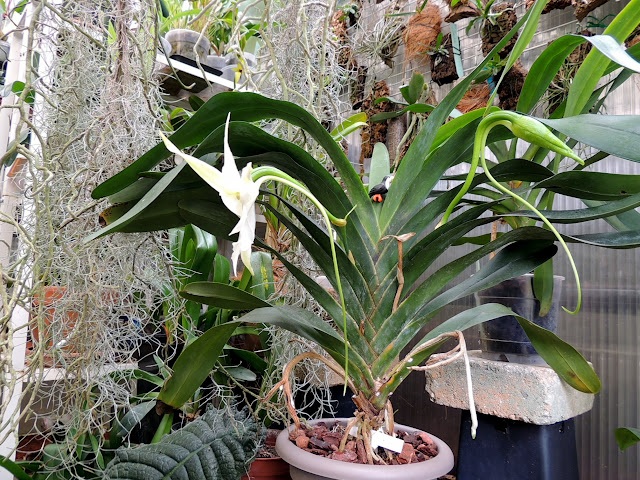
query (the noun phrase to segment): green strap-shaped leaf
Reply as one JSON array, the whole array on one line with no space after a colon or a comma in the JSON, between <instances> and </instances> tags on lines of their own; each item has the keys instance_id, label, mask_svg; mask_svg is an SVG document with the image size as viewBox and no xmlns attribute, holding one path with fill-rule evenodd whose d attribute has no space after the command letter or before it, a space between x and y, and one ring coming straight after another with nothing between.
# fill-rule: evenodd
<instances>
[{"instance_id":1,"label":"green strap-shaped leaf","mask_svg":"<svg viewBox=\"0 0 640 480\"><path fill-rule=\"evenodd\" d=\"M584 107L610 63L608 59L597 49L592 49L576 73L569 90L564 117L571 117L582 112ZM621 42L625 40L637 26L640 18L640 0L631 0L621 12L616 16L605 30L604 34L609 35Z\"/></svg>"},{"instance_id":2,"label":"green strap-shaped leaf","mask_svg":"<svg viewBox=\"0 0 640 480\"><path fill-rule=\"evenodd\" d=\"M550 365L563 380L577 390L587 393L597 394L601 388L601 382L593 368L576 349L562 340L552 332L536 325L524 318L516 316L516 318L523 329L539 355Z\"/></svg>"},{"instance_id":3,"label":"green strap-shaped leaf","mask_svg":"<svg viewBox=\"0 0 640 480\"><path fill-rule=\"evenodd\" d=\"M537 118L543 123L574 139L608 153L633 161L640 162L640 116L634 115L596 115L586 114L560 119L551 119Z\"/></svg>"},{"instance_id":4,"label":"green strap-shaped leaf","mask_svg":"<svg viewBox=\"0 0 640 480\"><path fill-rule=\"evenodd\" d=\"M206 282L192 282L185 286L180 295L187 299L204 304L226 309L237 310L249 310L269 306L271 305L257 296L226 283Z\"/></svg>"},{"instance_id":5,"label":"green strap-shaped leaf","mask_svg":"<svg viewBox=\"0 0 640 480\"><path fill-rule=\"evenodd\" d=\"M243 317L243 321L251 323L268 323L284 328L317 343L340 365L344 368L345 364L344 351L344 339L325 322L310 312L306 310L290 306L275 306L273 307L254 310ZM354 349L350 349L349 356L349 373L356 383L364 388L373 385L373 380L367 364L357 353Z\"/></svg>"},{"instance_id":6,"label":"green strap-shaped leaf","mask_svg":"<svg viewBox=\"0 0 640 480\"><path fill-rule=\"evenodd\" d=\"M19 480L33 480L32 476L26 473L26 472L20 465L20 464L1 455L0 456L0 467L3 467Z\"/></svg>"},{"instance_id":7,"label":"green strap-shaped leaf","mask_svg":"<svg viewBox=\"0 0 640 480\"><path fill-rule=\"evenodd\" d=\"M175 408L180 408L191 398L209 375L217 361L225 345L239 324L238 322L230 322L209 329L190 344L186 346L175 362L172 374L166 381L158 397L159 400Z\"/></svg>"},{"instance_id":8,"label":"green strap-shaped leaf","mask_svg":"<svg viewBox=\"0 0 640 480\"><path fill-rule=\"evenodd\" d=\"M627 449L627 448L640 442L640 429L631 427L620 427L615 430L615 437L619 447L623 451Z\"/></svg>"}]
</instances>

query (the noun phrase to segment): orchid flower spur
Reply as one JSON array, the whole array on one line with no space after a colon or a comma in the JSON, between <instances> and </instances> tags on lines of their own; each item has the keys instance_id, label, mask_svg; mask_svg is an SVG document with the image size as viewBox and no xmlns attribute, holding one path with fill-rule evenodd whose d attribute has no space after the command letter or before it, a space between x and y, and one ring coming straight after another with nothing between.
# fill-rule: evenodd
<instances>
[{"instance_id":1,"label":"orchid flower spur","mask_svg":"<svg viewBox=\"0 0 640 480\"><path fill-rule=\"evenodd\" d=\"M577 305L574 311L561 307L570 314L576 314L580 309L582 296L579 275L573 258L564 240L560 234L547 218L532 204L511 190L503 186L492 176L486 163L485 154L485 148L489 132L495 127L501 125L511 130L513 134L537 147L542 147L561 155L571 158L583 166L585 162L574 153L572 149L558 138L540 122L534 118L509 111L498 111L488 115L480 122L475 137L472 160L469 173L461 189L446 210L439 225L446 223L455 207L470 188L479 162L491 184L499 191L510 196L534 212L556 237L567 254L575 278L578 292Z\"/></svg>"}]
</instances>

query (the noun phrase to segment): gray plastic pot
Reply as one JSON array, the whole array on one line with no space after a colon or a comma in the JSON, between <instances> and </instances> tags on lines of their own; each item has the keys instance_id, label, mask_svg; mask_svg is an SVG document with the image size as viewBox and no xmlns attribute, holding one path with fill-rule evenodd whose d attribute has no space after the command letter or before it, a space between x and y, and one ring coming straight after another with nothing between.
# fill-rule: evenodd
<instances>
[{"instance_id":1,"label":"gray plastic pot","mask_svg":"<svg viewBox=\"0 0 640 480\"><path fill-rule=\"evenodd\" d=\"M367 465L344 462L312 454L297 447L288 437L289 432L296 427L292 425L278 435L276 442L276 451L290 466L290 473L292 480L354 480L358 479L375 480L425 480L436 479L450 472L454 465L454 459L451 449L440 439L430 434L438 448L438 456L423 462L404 465ZM349 419L338 418L336 419L322 419L310 421L310 426L323 421L329 428L337 422L345 426ZM396 424L396 431L419 432L420 430L405 426Z\"/></svg>"},{"instance_id":2,"label":"gray plastic pot","mask_svg":"<svg viewBox=\"0 0 640 480\"><path fill-rule=\"evenodd\" d=\"M175 29L165 33L165 38L170 44L172 46L170 55L180 55L195 60L194 51L194 45L198 58L205 61L210 49L210 41L204 36L200 37L200 32L186 29Z\"/></svg>"}]
</instances>

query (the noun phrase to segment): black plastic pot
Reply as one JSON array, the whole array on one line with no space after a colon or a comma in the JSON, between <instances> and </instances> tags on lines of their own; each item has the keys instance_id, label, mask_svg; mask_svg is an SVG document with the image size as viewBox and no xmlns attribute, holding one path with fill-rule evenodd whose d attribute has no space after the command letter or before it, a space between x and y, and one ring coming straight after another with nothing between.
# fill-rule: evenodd
<instances>
[{"instance_id":1,"label":"black plastic pot","mask_svg":"<svg viewBox=\"0 0 640 480\"><path fill-rule=\"evenodd\" d=\"M475 294L477 304L497 303L507 306L519 315L542 327L555 332L557 328L557 322L560 305L560 300L563 277L554 276L554 294L551 308L547 315L540 316L540 302L534 297L533 282L533 274L527 274L501 283L493 287ZM535 355L536 352L522 328L513 316L506 316L481 324L480 329L481 348L485 351L500 354Z\"/></svg>"}]
</instances>

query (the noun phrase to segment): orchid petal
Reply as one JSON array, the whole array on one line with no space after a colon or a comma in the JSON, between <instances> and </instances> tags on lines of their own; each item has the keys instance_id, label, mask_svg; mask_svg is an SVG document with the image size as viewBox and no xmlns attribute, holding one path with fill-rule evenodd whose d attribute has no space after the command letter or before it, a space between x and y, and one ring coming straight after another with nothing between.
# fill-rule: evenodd
<instances>
[{"instance_id":1,"label":"orchid petal","mask_svg":"<svg viewBox=\"0 0 640 480\"><path fill-rule=\"evenodd\" d=\"M196 158L181 151L166 137L161 132L160 134L162 139L167 149L187 162L195 172L213 188L220 192L225 189L225 183L222 173L214 167L201 160Z\"/></svg>"}]
</instances>

